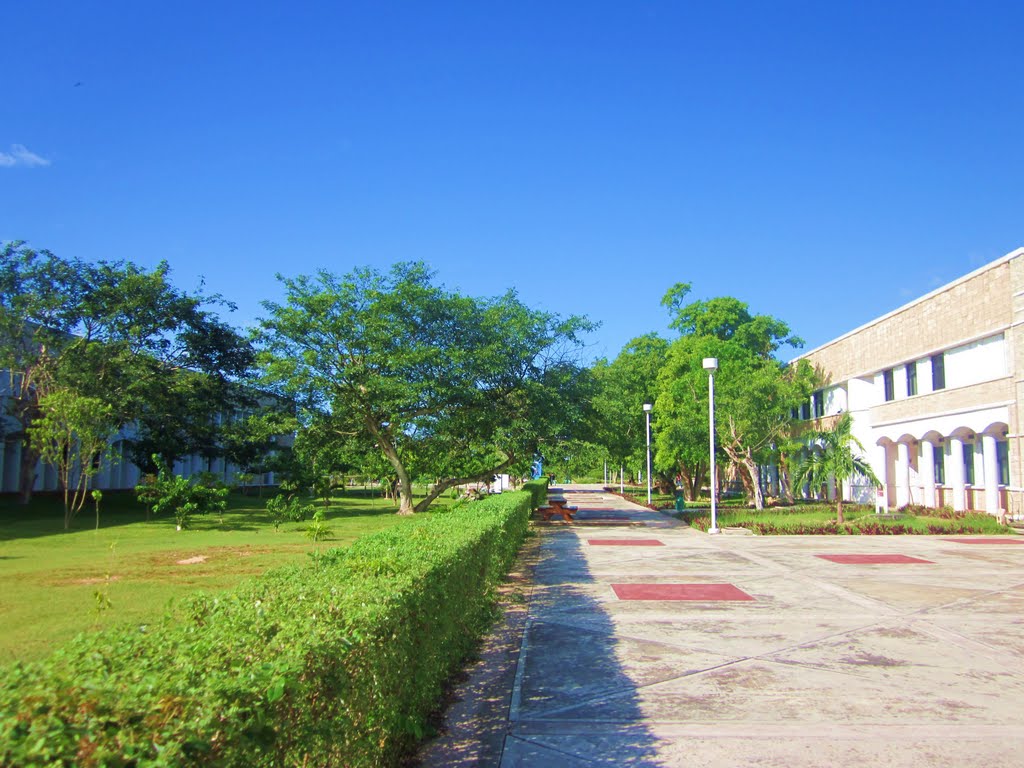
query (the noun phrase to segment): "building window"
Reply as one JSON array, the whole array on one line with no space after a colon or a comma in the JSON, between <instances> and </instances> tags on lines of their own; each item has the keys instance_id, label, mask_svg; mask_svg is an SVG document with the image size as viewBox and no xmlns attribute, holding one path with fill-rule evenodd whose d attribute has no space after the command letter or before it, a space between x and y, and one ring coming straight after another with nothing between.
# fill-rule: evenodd
<instances>
[{"instance_id":1,"label":"building window","mask_svg":"<svg viewBox=\"0 0 1024 768\"><path fill-rule=\"evenodd\" d=\"M884 398L887 403L895 399L894 390L894 385L893 370L889 369L883 372L884 394Z\"/></svg>"},{"instance_id":2,"label":"building window","mask_svg":"<svg viewBox=\"0 0 1024 768\"><path fill-rule=\"evenodd\" d=\"M820 418L824 416L824 392L820 390L813 393L812 398L814 418Z\"/></svg>"},{"instance_id":3,"label":"building window","mask_svg":"<svg viewBox=\"0 0 1024 768\"><path fill-rule=\"evenodd\" d=\"M1009 474L1008 445L1008 441L997 441L996 446L996 451L997 469L999 480L999 484L1006 486L1010 485Z\"/></svg>"},{"instance_id":4,"label":"building window","mask_svg":"<svg viewBox=\"0 0 1024 768\"><path fill-rule=\"evenodd\" d=\"M940 353L931 357L932 375L932 387L933 391L941 390L945 388L944 354Z\"/></svg>"},{"instance_id":5,"label":"building window","mask_svg":"<svg viewBox=\"0 0 1024 768\"><path fill-rule=\"evenodd\" d=\"M938 485L945 485L944 459L944 449L942 445L932 445L934 470L934 482Z\"/></svg>"},{"instance_id":6,"label":"building window","mask_svg":"<svg viewBox=\"0 0 1024 768\"><path fill-rule=\"evenodd\" d=\"M916 363L909 363L905 366L907 389L907 397L915 396L918 392L917 383L917 370Z\"/></svg>"},{"instance_id":7,"label":"building window","mask_svg":"<svg viewBox=\"0 0 1024 768\"><path fill-rule=\"evenodd\" d=\"M793 421L800 419L800 412L798 407L792 407L790 414Z\"/></svg>"},{"instance_id":8,"label":"building window","mask_svg":"<svg viewBox=\"0 0 1024 768\"><path fill-rule=\"evenodd\" d=\"M804 402L801 406L800 412L802 420L806 420L810 419L810 405L808 402Z\"/></svg>"},{"instance_id":9,"label":"building window","mask_svg":"<svg viewBox=\"0 0 1024 768\"><path fill-rule=\"evenodd\" d=\"M964 476L966 485L974 485L975 481L974 470L974 446L970 443L963 443Z\"/></svg>"}]
</instances>

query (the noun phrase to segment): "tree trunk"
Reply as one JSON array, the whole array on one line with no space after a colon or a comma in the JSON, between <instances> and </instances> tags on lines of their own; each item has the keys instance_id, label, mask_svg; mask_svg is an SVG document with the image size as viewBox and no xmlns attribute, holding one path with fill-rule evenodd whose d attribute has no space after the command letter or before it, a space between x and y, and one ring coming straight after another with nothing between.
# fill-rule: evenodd
<instances>
[{"instance_id":1,"label":"tree trunk","mask_svg":"<svg viewBox=\"0 0 1024 768\"><path fill-rule=\"evenodd\" d=\"M658 490L661 494L670 495L674 493L675 489L674 479L667 475L661 474L655 474L655 480Z\"/></svg>"},{"instance_id":2,"label":"tree trunk","mask_svg":"<svg viewBox=\"0 0 1024 768\"><path fill-rule=\"evenodd\" d=\"M33 449L29 440L23 438L22 449L20 455L18 504L26 505L31 501L33 490L37 477L36 468L40 455L38 451Z\"/></svg>"},{"instance_id":3,"label":"tree trunk","mask_svg":"<svg viewBox=\"0 0 1024 768\"><path fill-rule=\"evenodd\" d=\"M376 423L371 417L367 416L365 422L369 431L377 441L379 446L394 469L397 477L400 497L400 504L397 514L402 515L410 515L414 514L413 493L411 479L396 449L388 436Z\"/></svg>"},{"instance_id":4,"label":"tree trunk","mask_svg":"<svg viewBox=\"0 0 1024 768\"><path fill-rule=\"evenodd\" d=\"M837 524L842 525L845 521L844 519L842 494L840 492L837 496Z\"/></svg>"},{"instance_id":5,"label":"tree trunk","mask_svg":"<svg viewBox=\"0 0 1024 768\"><path fill-rule=\"evenodd\" d=\"M795 500L788 467L788 456L780 453L779 464L779 480L780 492L787 504L791 506L795 504Z\"/></svg>"},{"instance_id":6,"label":"tree trunk","mask_svg":"<svg viewBox=\"0 0 1024 768\"><path fill-rule=\"evenodd\" d=\"M681 470L681 474L683 481L684 499L693 502L698 500L700 494L700 490L707 475L707 471L705 466L699 463L692 466L682 465Z\"/></svg>"},{"instance_id":7,"label":"tree trunk","mask_svg":"<svg viewBox=\"0 0 1024 768\"><path fill-rule=\"evenodd\" d=\"M760 483L760 472L750 450L736 444L731 445L723 442L722 447L734 465L741 470L745 488L753 500L756 510L764 510L764 499Z\"/></svg>"},{"instance_id":8,"label":"tree trunk","mask_svg":"<svg viewBox=\"0 0 1024 768\"><path fill-rule=\"evenodd\" d=\"M441 495L444 491L456 486L472 482L484 482L511 466L514 462L514 457L510 457L498 466L481 473L471 476L439 480L429 492L426 497L415 506L415 512L425 511L436 498Z\"/></svg>"}]
</instances>

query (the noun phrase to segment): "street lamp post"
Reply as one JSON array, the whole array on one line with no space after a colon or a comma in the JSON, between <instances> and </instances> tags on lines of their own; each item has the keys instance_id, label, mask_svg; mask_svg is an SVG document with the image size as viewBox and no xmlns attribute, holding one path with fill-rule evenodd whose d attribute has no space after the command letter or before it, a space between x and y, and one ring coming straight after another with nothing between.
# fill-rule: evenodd
<instances>
[{"instance_id":1,"label":"street lamp post","mask_svg":"<svg viewBox=\"0 0 1024 768\"><path fill-rule=\"evenodd\" d=\"M647 504L651 505L652 501L651 484L651 462L650 439L650 414L653 406L649 403L644 403L643 408L646 419L646 449L647 471Z\"/></svg>"},{"instance_id":2,"label":"street lamp post","mask_svg":"<svg viewBox=\"0 0 1024 768\"><path fill-rule=\"evenodd\" d=\"M718 367L718 358L703 358L703 368L708 371L709 377L709 436L710 470L711 518L711 525L709 529L709 534L716 534L720 532L717 526L717 499L715 449L714 404L714 375Z\"/></svg>"}]
</instances>

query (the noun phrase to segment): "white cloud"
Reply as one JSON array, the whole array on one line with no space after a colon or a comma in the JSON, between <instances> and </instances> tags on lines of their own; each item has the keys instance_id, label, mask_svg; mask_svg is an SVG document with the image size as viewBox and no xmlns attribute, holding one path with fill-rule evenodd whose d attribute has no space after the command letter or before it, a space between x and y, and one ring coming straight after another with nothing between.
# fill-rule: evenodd
<instances>
[{"instance_id":1,"label":"white cloud","mask_svg":"<svg viewBox=\"0 0 1024 768\"><path fill-rule=\"evenodd\" d=\"M10 153L0 152L0 167L9 167L20 166L31 167L46 166L50 165L50 161L42 157L27 149L24 145L18 144L11 144Z\"/></svg>"}]
</instances>

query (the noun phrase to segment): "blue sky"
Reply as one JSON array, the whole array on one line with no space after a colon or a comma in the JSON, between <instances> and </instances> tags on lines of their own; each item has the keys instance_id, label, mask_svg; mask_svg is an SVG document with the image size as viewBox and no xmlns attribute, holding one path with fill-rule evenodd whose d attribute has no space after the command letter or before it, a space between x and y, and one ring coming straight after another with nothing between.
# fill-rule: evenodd
<instances>
[{"instance_id":1,"label":"blue sky","mask_svg":"<svg viewBox=\"0 0 1024 768\"><path fill-rule=\"evenodd\" d=\"M530 305L602 321L588 354L614 356L628 339L651 330L668 333L660 298L675 281L692 282L696 299L730 294L785 320L813 347L1024 244L1024 57L1020 56L1024 3L1012 2L516 2L214 3L40 2L7 6L0 60L0 240L20 239L69 257L169 261L180 287L208 286L239 304L229 321L244 327L260 314L259 300L281 298L275 276L423 259L452 287L487 296L515 287Z\"/></svg>"}]
</instances>

